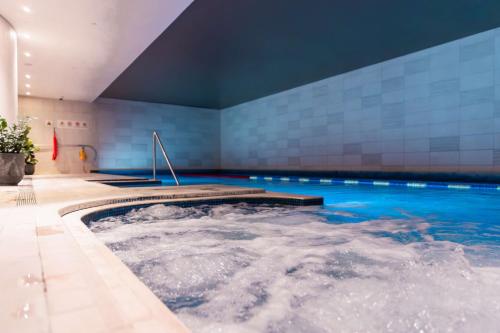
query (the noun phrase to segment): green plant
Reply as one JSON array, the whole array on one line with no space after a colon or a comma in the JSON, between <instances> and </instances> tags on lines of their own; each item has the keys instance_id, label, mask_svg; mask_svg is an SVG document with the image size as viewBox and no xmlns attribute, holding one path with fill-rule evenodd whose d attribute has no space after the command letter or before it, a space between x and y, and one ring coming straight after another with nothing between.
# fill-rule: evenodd
<instances>
[{"instance_id":1,"label":"green plant","mask_svg":"<svg viewBox=\"0 0 500 333\"><path fill-rule=\"evenodd\" d=\"M28 136L30 132L31 128L28 123L28 119L22 119L16 124L9 126L7 122L4 118L0 117L0 153L24 153L26 156L26 163L36 164L37 160L35 158L34 153L40 150L36 147L35 147L32 141Z\"/></svg>"},{"instance_id":2,"label":"green plant","mask_svg":"<svg viewBox=\"0 0 500 333\"><path fill-rule=\"evenodd\" d=\"M31 139L28 138L24 147L23 150L26 156L25 161L28 164L37 165L38 161L35 157L35 153L39 151L39 147L36 147Z\"/></svg>"}]
</instances>

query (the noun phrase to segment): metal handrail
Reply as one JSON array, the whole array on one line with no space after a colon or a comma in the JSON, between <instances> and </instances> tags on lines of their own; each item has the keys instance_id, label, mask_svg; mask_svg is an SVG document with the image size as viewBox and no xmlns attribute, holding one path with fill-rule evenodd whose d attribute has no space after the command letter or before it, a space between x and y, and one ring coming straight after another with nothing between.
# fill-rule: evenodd
<instances>
[{"instance_id":1,"label":"metal handrail","mask_svg":"<svg viewBox=\"0 0 500 333\"><path fill-rule=\"evenodd\" d=\"M176 175L173 168L169 158L158 134L156 131L153 131L152 139L152 143L153 163L153 180L156 180L156 144L158 143L159 146L170 170L175 181L177 186L181 185L180 184Z\"/></svg>"},{"instance_id":2,"label":"metal handrail","mask_svg":"<svg viewBox=\"0 0 500 333\"><path fill-rule=\"evenodd\" d=\"M87 148L91 149L94 153L94 161L98 161L97 160L98 155L97 150L94 146L85 144L61 144L60 147L76 147Z\"/></svg>"}]
</instances>

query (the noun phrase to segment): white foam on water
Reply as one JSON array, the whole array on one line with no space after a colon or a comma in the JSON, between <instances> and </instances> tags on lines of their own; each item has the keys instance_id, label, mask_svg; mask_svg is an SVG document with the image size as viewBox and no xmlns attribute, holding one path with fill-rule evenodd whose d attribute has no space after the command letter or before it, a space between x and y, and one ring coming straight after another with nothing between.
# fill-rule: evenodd
<instances>
[{"instance_id":1,"label":"white foam on water","mask_svg":"<svg viewBox=\"0 0 500 333\"><path fill-rule=\"evenodd\" d=\"M465 247L456 243L436 241L425 232L429 226L426 221L413 218L398 220L376 220L359 223L327 224L319 209L238 204L184 208L159 205L133 211L123 216L106 218L92 223L91 228L178 316L194 332L226 332L231 333L270 332L498 332L500 325L500 267L474 267L464 253ZM422 236L422 241L405 243L396 241L389 236L417 230Z\"/></svg>"}]
</instances>

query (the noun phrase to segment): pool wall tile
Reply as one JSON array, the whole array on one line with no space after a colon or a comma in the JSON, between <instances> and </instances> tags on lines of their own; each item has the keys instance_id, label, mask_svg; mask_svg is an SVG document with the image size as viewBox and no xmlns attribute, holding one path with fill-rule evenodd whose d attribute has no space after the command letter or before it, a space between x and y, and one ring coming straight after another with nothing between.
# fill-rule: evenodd
<instances>
[{"instance_id":1,"label":"pool wall tile","mask_svg":"<svg viewBox=\"0 0 500 333\"><path fill-rule=\"evenodd\" d=\"M264 170L345 171L470 172L500 172L494 149L500 150L500 39L498 31L491 30L387 61L228 108L221 111L221 165L223 169L243 170L248 169ZM289 159L286 165L278 164L270 157L262 157L258 166L250 167L249 147L253 150L269 150L271 156L278 155ZM301 143L300 155L290 146L278 149L277 141L295 139ZM248 129L253 127L257 119L266 119L265 124L259 124L259 135ZM288 129L276 135L282 124L290 125Z\"/></svg>"},{"instance_id":2,"label":"pool wall tile","mask_svg":"<svg viewBox=\"0 0 500 333\"><path fill-rule=\"evenodd\" d=\"M494 148L494 138L493 134L481 134L479 135L461 136L460 146L463 150L486 149L490 149L490 150Z\"/></svg>"},{"instance_id":3,"label":"pool wall tile","mask_svg":"<svg viewBox=\"0 0 500 333\"><path fill-rule=\"evenodd\" d=\"M488 166L493 165L493 150L489 149L483 150L469 150L460 152L460 165L484 165Z\"/></svg>"},{"instance_id":4,"label":"pool wall tile","mask_svg":"<svg viewBox=\"0 0 500 333\"><path fill-rule=\"evenodd\" d=\"M443 151L441 152L431 152L430 155L430 165L433 166L448 166L453 171L457 171L459 163L459 152L457 151Z\"/></svg>"}]
</instances>

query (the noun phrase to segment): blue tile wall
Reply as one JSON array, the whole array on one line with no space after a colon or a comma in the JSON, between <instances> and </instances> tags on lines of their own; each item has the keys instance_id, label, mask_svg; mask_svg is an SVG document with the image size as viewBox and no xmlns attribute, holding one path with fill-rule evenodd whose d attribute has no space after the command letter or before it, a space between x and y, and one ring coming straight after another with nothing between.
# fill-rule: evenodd
<instances>
[{"instance_id":1,"label":"blue tile wall","mask_svg":"<svg viewBox=\"0 0 500 333\"><path fill-rule=\"evenodd\" d=\"M123 168L150 168L152 163L152 131L157 129L175 168L207 169L220 168L220 112L216 110L139 102L135 102L110 99L98 99L95 103L98 134L98 168L104 169ZM159 167L167 167L157 148Z\"/></svg>"},{"instance_id":2,"label":"blue tile wall","mask_svg":"<svg viewBox=\"0 0 500 333\"><path fill-rule=\"evenodd\" d=\"M394 59L239 105L221 111L221 167L231 169L346 170L399 171L440 171L451 172L500 171L500 29L495 29Z\"/></svg>"}]
</instances>

